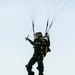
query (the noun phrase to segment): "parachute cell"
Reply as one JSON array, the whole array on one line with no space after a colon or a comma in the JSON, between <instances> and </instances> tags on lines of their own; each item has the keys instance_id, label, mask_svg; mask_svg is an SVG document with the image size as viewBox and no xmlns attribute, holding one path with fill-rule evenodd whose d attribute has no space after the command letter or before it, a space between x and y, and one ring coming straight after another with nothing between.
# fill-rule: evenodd
<instances>
[{"instance_id":1,"label":"parachute cell","mask_svg":"<svg viewBox=\"0 0 75 75\"><path fill-rule=\"evenodd\" d=\"M42 5L42 7L45 11L47 14L47 21L46 32L48 32L56 19L57 19L58 16L61 12L64 7L68 1L69 0L24 0L25 5L31 18L33 27L33 32L34 30L34 24L37 11L37 8L39 12L38 6L39 7L41 7ZM44 8L45 6L46 8L47 9ZM43 10L39 11L42 12L42 11ZM40 16L39 14L38 16ZM44 12L44 14L45 14L45 13Z\"/></svg>"},{"instance_id":2,"label":"parachute cell","mask_svg":"<svg viewBox=\"0 0 75 75\"><path fill-rule=\"evenodd\" d=\"M28 12L32 21L34 22L35 20L37 9L38 4L39 0L24 0L25 5Z\"/></svg>"},{"instance_id":3,"label":"parachute cell","mask_svg":"<svg viewBox=\"0 0 75 75\"><path fill-rule=\"evenodd\" d=\"M61 12L64 7L68 1L69 0L47 0L47 7L48 19L49 17L50 21L55 20L56 20L56 19Z\"/></svg>"}]
</instances>

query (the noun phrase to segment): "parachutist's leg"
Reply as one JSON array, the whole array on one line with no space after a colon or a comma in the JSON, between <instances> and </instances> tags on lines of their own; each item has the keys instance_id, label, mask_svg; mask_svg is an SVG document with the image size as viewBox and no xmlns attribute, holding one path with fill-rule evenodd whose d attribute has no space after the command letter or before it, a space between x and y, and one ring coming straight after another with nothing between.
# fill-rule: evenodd
<instances>
[{"instance_id":1,"label":"parachutist's leg","mask_svg":"<svg viewBox=\"0 0 75 75\"><path fill-rule=\"evenodd\" d=\"M27 75L34 75L34 72L32 71L27 73L29 74Z\"/></svg>"},{"instance_id":2,"label":"parachutist's leg","mask_svg":"<svg viewBox=\"0 0 75 75\"><path fill-rule=\"evenodd\" d=\"M37 68L39 72L39 75L43 75L44 68L43 64L43 60L44 59L40 58L38 60L38 67Z\"/></svg>"},{"instance_id":3,"label":"parachutist's leg","mask_svg":"<svg viewBox=\"0 0 75 75\"><path fill-rule=\"evenodd\" d=\"M26 68L28 72L28 75L34 75L34 72L32 71L32 67L35 63L36 62L36 58L34 57L32 57L29 62L27 66L26 64Z\"/></svg>"}]
</instances>

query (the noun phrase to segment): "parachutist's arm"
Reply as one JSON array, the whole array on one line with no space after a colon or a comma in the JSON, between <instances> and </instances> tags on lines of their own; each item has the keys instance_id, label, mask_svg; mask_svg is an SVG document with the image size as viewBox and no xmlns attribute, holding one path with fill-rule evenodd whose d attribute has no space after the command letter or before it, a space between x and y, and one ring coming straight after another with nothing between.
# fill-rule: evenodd
<instances>
[{"instance_id":1,"label":"parachutist's arm","mask_svg":"<svg viewBox=\"0 0 75 75\"><path fill-rule=\"evenodd\" d=\"M33 46L33 41L29 39L28 40Z\"/></svg>"},{"instance_id":2,"label":"parachutist's arm","mask_svg":"<svg viewBox=\"0 0 75 75\"><path fill-rule=\"evenodd\" d=\"M27 40L33 45L34 42L27 37L25 39Z\"/></svg>"}]
</instances>

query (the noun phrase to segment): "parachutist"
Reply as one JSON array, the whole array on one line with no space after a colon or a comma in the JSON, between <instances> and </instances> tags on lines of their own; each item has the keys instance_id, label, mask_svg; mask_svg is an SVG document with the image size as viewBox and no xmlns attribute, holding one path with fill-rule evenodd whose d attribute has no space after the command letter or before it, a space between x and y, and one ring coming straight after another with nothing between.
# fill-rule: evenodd
<instances>
[{"instance_id":1,"label":"parachutist","mask_svg":"<svg viewBox=\"0 0 75 75\"><path fill-rule=\"evenodd\" d=\"M43 73L44 69L43 60L46 55L47 52L49 52L50 40L48 38L47 40L43 38L41 37L43 37L41 32L36 32L38 33L34 34L34 38L35 36L34 40L35 41L33 41L28 38L26 38L34 47L34 53L32 57L26 66L27 72L28 70L28 75L31 75L32 72L32 75L34 75L34 72L32 70L32 66L37 62L38 63L38 67L39 75L45 75ZM41 38L42 38L42 39L41 40Z\"/></svg>"},{"instance_id":2,"label":"parachutist","mask_svg":"<svg viewBox=\"0 0 75 75\"><path fill-rule=\"evenodd\" d=\"M41 3L44 5L44 8L46 5L47 9L46 7L48 17L46 18L48 18L47 21L45 33L45 36L42 36L42 33L40 32L35 33L35 27L34 29L35 25L34 26L37 11L38 6L40 2L37 0L25 0L25 3L27 4L25 4L31 19L32 23L32 28L34 37L34 41L30 40L29 37L30 33L25 39L30 42L33 46L34 50L34 53L32 57L26 66L27 72L28 70L28 75L34 75L34 72L32 70L32 66L36 63L34 62L38 62L38 67L37 68L39 72L39 75L43 75L44 68L43 64L43 60L47 53L47 52L51 52L51 49L49 48L50 46L50 38L48 33L52 26L55 21L60 14L63 9L68 1L69 0L46 0L47 5L46 3L45 5L43 4L44 2ZM44 15L46 15L45 13Z\"/></svg>"}]
</instances>

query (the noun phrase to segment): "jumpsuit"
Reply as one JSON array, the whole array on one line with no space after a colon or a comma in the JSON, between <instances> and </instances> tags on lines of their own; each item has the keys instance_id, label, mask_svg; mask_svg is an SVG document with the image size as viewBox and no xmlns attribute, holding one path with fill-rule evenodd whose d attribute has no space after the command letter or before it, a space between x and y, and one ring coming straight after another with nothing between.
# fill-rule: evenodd
<instances>
[{"instance_id":1,"label":"jumpsuit","mask_svg":"<svg viewBox=\"0 0 75 75\"><path fill-rule=\"evenodd\" d=\"M43 72L44 71L43 60L44 56L46 56L45 48L44 49L43 46L45 47L45 45L47 43L48 46L50 42L48 40L48 44L47 41L45 39L44 44L42 40L38 39L34 39L34 41L31 41L29 38L28 40L34 47L34 53L32 57L26 66L28 73L28 75L34 75L34 72L32 70L32 66L37 62L38 63L38 67L37 68L39 72L39 75L44 75ZM48 51L48 50L47 49L47 51ZM45 41L46 41L46 42L45 42Z\"/></svg>"}]
</instances>

